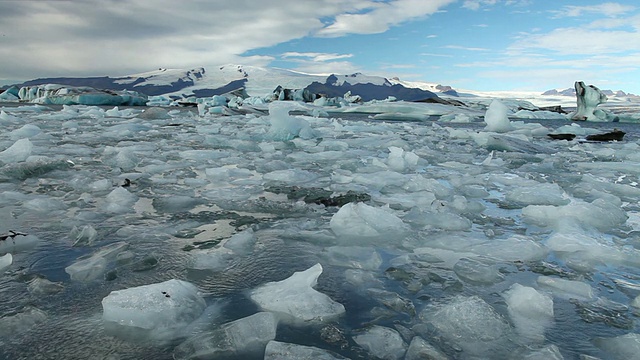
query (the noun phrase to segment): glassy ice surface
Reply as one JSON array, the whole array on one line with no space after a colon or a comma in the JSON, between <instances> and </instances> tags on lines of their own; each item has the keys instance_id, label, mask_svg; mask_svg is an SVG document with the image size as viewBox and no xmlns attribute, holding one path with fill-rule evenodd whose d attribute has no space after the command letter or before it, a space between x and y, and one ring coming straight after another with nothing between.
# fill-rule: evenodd
<instances>
[{"instance_id":1,"label":"glassy ice surface","mask_svg":"<svg viewBox=\"0 0 640 360\"><path fill-rule=\"evenodd\" d=\"M16 106L1 108L0 163L0 359L162 359L225 356L240 359L286 358L495 359L633 359L638 353L640 294L640 154L637 123L571 123L560 117L523 114L516 120L517 102L479 104L475 110L403 102L362 105L324 117L291 114L289 104L277 103L246 115L224 116L182 108L129 108ZM586 135L611 131L614 126L628 133L623 142L580 142ZM550 140L548 133L576 133L577 141ZM296 105L295 112L325 114L330 108L307 109Z\"/></svg>"}]
</instances>

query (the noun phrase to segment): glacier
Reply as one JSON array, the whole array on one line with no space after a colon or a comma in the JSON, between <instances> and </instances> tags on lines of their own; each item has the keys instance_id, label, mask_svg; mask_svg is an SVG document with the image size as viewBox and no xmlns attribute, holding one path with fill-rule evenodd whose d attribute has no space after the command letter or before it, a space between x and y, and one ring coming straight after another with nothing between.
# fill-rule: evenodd
<instances>
[{"instance_id":1,"label":"glacier","mask_svg":"<svg viewBox=\"0 0 640 360\"><path fill-rule=\"evenodd\" d=\"M0 106L0 282L0 333L0 358L190 358L222 356L238 359L316 357L329 359L378 357L394 359L629 358L637 341L640 288L640 216L638 108L616 109L619 122L571 122L568 117L539 112L533 104L519 99L461 98L466 106L386 100L356 103L270 101L213 96L200 96L202 107L148 107L5 103ZM622 141L592 142L586 136L611 131L613 126L627 133ZM574 140L552 140L547 134L575 134ZM611 112L610 103L598 105Z\"/></svg>"}]
</instances>

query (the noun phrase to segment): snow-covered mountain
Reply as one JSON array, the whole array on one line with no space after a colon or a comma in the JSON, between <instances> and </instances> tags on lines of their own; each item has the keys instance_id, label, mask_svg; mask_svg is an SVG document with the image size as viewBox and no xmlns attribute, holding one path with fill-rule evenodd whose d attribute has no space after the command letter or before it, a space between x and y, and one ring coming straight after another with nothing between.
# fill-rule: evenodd
<instances>
[{"instance_id":1,"label":"snow-covered mountain","mask_svg":"<svg viewBox=\"0 0 640 360\"><path fill-rule=\"evenodd\" d=\"M553 89L545 91L542 95L545 96L567 96L574 97L576 96L576 92L574 88L568 88L564 89ZM639 97L639 96L631 93L627 93L621 90L616 91L610 90L600 90L609 97Z\"/></svg>"},{"instance_id":2,"label":"snow-covered mountain","mask_svg":"<svg viewBox=\"0 0 640 360\"><path fill-rule=\"evenodd\" d=\"M176 98L192 96L203 97L226 93L243 88L250 96L265 96L271 94L277 86L288 89L303 89L316 82L325 93L340 92L340 96L354 87L358 91L351 91L356 95L359 91L367 94L363 98L384 98L395 95L398 99L412 100L432 97L436 94L458 95L451 87L425 83L403 82L396 78L390 79L379 76L371 76L359 73L345 75L331 74L309 74L283 69L229 64L212 68L174 69L166 69L162 68L148 72L117 77L43 78L28 81L15 86L29 86L53 83L72 86L90 86L98 89L119 90L132 90L148 95L166 95Z\"/></svg>"}]
</instances>

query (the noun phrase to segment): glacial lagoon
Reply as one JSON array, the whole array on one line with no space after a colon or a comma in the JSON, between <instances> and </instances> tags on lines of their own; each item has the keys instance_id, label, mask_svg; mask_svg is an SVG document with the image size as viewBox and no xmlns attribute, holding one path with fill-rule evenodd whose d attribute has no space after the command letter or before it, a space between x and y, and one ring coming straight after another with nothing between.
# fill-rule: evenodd
<instances>
[{"instance_id":1,"label":"glacial lagoon","mask_svg":"<svg viewBox=\"0 0 640 360\"><path fill-rule=\"evenodd\" d=\"M630 359L639 354L640 268L640 209L638 124L577 122L558 119L512 119L509 131L489 132L481 120L458 123L441 120L438 114L422 121L372 119L368 114L288 115L286 111L227 116L199 115L197 110L166 108L145 113L144 108L52 107L26 105L2 107L0 143L0 233L7 236L0 244L0 359L154 359L228 357L241 359L314 358L460 359ZM623 142L584 142L585 135L610 131L614 127L627 132ZM575 141L551 140L547 133L575 132Z\"/></svg>"}]
</instances>

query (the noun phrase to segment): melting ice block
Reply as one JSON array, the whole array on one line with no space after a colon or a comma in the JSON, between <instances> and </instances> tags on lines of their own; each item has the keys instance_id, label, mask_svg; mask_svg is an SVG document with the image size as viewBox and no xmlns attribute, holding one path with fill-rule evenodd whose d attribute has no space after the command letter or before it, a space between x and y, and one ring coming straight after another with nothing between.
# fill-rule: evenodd
<instances>
[{"instance_id":1,"label":"melting ice block","mask_svg":"<svg viewBox=\"0 0 640 360\"><path fill-rule=\"evenodd\" d=\"M317 280L323 270L322 266L319 263L304 271L294 273L290 278L277 282L269 282L251 291L250 298L259 306L265 310L280 313L299 321L321 321L339 316L345 312L344 306L334 301L328 296L312 289L317 284Z\"/></svg>"},{"instance_id":2,"label":"melting ice block","mask_svg":"<svg viewBox=\"0 0 640 360\"><path fill-rule=\"evenodd\" d=\"M314 347L287 343L275 341L271 341L267 344L265 352L264 360L298 360L303 359L326 360L335 360L346 359L346 358L326 350Z\"/></svg>"},{"instance_id":3,"label":"melting ice block","mask_svg":"<svg viewBox=\"0 0 640 360\"><path fill-rule=\"evenodd\" d=\"M0 271L1 271L8 267L12 264L13 260L12 254L8 253L0 257Z\"/></svg>"},{"instance_id":4,"label":"melting ice block","mask_svg":"<svg viewBox=\"0 0 640 360\"><path fill-rule=\"evenodd\" d=\"M144 334L155 339L171 338L177 331L185 327L200 316L206 306L205 300L199 293L198 288L189 282L173 279L165 282L124 289L112 292L102 300L103 316L107 330L113 333L127 334L131 333Z\"/></svg>"},{"instance_id":5,"label":"melting ice block","mask_svg":"<svg viewBox=\"0 0 640 360\"><path fill-rule=\"evenodd\" d=\"M539 276L537 280L538 285L552 292L554 296L565 299L574 299L586 301L595 299L594 289L589 284L578 281L569 280L547 276Z\"/></svg>"},{"instance_id":6,"label":"melting ice block","mask_svg":"<svg viewBox=\"0 0 640 360\"><path fill-rule=\"evenodd\" d=\"M486 124L485 131L498 132L507 132L513 129L510 122L508 118L508 107L498 100L493 100L490 105L485 114L484 120Z\"/></svg>"},{"instance_id":7,"label":"melting ice block","mask_svg":"<svg viewBox=\"0 0 640 360\"><path fill-rule=\"evenodd\" d=\"M173 355L175 360L188 359L240 358L244 356L257 355L263 352L266 346L270 341L275 339L277 327L277 320L274 314L269 312L260 312L255 314L223 325L219 328L213 331L201 334L188 339L176 348Z\"/></svg>"},{"instance_id":8,"label":"melting ice block","mask_svg":"<svg viewBox=\"0 0 640 360\"><path fill-rule=\"evenodd\" d=\"M433 310L427 309L421 313L420 317L432 323L445 338L459 346L467 353L479 356L488 356L494 349L505 348L498 343L506 340L511 330L509 325L502 316L495 311L491 306L478 296L464 297L460 296L455 298L449 303Z\"/></svg>"},{"instance_id":9,"label":"melting ice block","mask_svg":"<svg viewBox=\"0 0 640 360\"><path fill-rule=\"evenodd\" d=\"M103 247L88 258L82 259L65 268L65 272L69 274L72 280L81 281L90 281L96 279L105 273L109 262L114 260L118 254L128 248L129 244L125 242L117 242Z\"/></svg>"},{"instance_id":10,"label":"melting ice block","mask_svg":"<svg viewBox=\"0 0 640 360\"><path fill-rule=\"evenodd\" d=\"M612 359L621 360L639 359L640 351L640 334L632 333L612 338L598 338L594 341L597 346L614 357Z\"/></svg>"},{"instance_id":11,"label":"melting ice block","mask_svg":"<svg viewBox=\"0 0 640 360\"><path fill-rule=\"evenodd\" d=\"M7 163L14 163L24 161L32 154L33 145L29 139L24 138L18 140L11 146L0 153L0 162Z\"/></svg>"},{"instance_id":12,"label":"melting ice block","mask_svg":"<svg viewBox=\"0 0 640 360\"><path fill-rule=\"evenodd\" d=\"M405 357L405 360L420 360L424 359L435 360L450 360L447 356L426 341L420 337L415 336L412 340Z\"/></svg>"},{"instance_id":13,"label":"melting ice block","mask_svg":"<svg viewBox=\"0 0 640 360\"><path fill-rule=\"evenodd\" d=\"M363 333L355 336L353 338L355 342L377 358L393 360L402 358L406 352L407 346L400 335L396 330L386 327L374 325Z\"/></svg>"},{"instance_id":14,"label":"melting ice block","mask_svg":"<svg viewBox=\"0 0 640 360\"><path fill-rule=\"evenodd\" d=\"M5 316L0 318L0 339L9 338L14 336L19 333L24 332L43 322L47 319L47 313L34 307L27 307L21 312L13 315Z\"/></svg>"},{"instance_id":15,"label":"melting ice block","mask_svg":"<svg viewBox=\"0 0 640 360\"><path fill-rule=\"evenodd\" d=\"M338 212L334 214L330 221L330 226L332 230L338 237L356 240L371 240L387 238L397 238L402 236L407 230L406 226L400 218L390 212L361 203L348 203L340 208Z\"/></svg>"},{"instance_id":16,"label":"melting ice block","mask_svg":"<svg viewBox=\"0 0 640 360\"><path fill-rule=\"evenodd\" d=\"M520 285L516 283L509 288L503 295L507 303L509 314L516 329L520 335L527 339L535 341L544 341L544 330L553 323L554 314L552 297L539 292L533 288Z\"/></svg>"}]
</instances>

